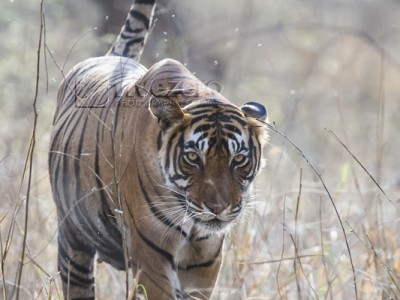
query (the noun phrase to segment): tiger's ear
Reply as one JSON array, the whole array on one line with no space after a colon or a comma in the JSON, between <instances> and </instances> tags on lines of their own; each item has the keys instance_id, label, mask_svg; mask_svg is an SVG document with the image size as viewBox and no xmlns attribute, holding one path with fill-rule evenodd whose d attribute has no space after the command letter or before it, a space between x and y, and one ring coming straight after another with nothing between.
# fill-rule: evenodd
<instances>
[{"instance_id":1,"label":"tiger's ear","mask_svg":"<svg viewBox=\"0 0 400 300\"><path fill-rule=\"evenodd\" d=\"M167 97L152 97L149 102L149 108L151 113L158 119L158 123L162 129L162 130L166 130L168 128L176 122L180 120L184 117L184 113L175 99Z\"/></svg>"},{"instance_id":2,"label":"tiger's ear","mask_svg":"<svg viewBox=\"0 0 400 300\"><path fill-rule=\"evenodd\" d=\"M247 102L240 107L245 116L248 117L259 119L263 121L265 121L267 117L267 112L266 108L262 104L255 102Z\"/></svg>"}]
</instances>

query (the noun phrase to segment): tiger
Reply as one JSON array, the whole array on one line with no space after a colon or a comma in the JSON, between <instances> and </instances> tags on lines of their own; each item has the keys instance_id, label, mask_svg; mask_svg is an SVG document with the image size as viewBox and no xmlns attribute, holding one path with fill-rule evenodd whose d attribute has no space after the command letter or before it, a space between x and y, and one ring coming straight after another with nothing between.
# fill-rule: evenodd
<instances>
[{"instance_id":1,"label":"tiger","mask_svg":"<svg viewBox=\"0 0 400 300\"><path fill-rule=\"evenodd\" d=\"M181 63L172 59L164 59L147 68L138 62L148 35L156 5L154 0L136 0L131 7L125 23L111 48L104 56L88 58L74 66L63 79L59 87L50 141L49 160L50 181L58 218L58 267L65 299L95 299L94 267L96 259L132 274L135 279L129 295L132 299L169 300L186 299L209 299L212 295L221 266L224 238L240 219L251 191L252 183L261 166L263 148L267 141L265 128L259 123L267 120L267 109L258 102L248 102L239 107L199 80Z\"/></svg>"}]
</instances>

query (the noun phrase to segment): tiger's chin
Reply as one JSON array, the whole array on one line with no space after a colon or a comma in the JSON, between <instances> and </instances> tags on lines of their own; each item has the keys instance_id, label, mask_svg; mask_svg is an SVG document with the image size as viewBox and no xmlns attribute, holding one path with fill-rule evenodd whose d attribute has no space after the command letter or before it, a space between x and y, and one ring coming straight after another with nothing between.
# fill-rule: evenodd
<instances>
[{"instance_id":1,"label":"tiger's chin","mask_svg":"<svg viewBox=\"0 0 400 300\"><path fill-rule=\"evenodd\" d=\"M196 226L198 227L199 231L208 235L223 235L227 233L233 228L234 222L235 221L225 221L221 220L216 217L210 220L203 220L197 219L195 222Z\"/></svg>"}]
</instances>

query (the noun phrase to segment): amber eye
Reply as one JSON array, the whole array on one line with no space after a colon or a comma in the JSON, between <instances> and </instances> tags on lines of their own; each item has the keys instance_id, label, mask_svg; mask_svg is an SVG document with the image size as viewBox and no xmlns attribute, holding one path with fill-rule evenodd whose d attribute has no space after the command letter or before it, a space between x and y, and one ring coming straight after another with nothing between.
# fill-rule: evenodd
<instances>
[{"instance_id":1,"label":"amber eye","mask_svg":"<svg viewBox=\"0 0 400 300\"><path fill-rule=\"evenodd\" d=\"M194 162L198 160L199 159L199 155L197 153L193 152L189 152L185 154L186 157L189 161Z\"/></svg>"},{"instance_id":2,"label":"amber eye","mask_svg":"<svg viewBox=\"0 0 400 300\"><path fill-rule=\"evenodd\" d=\"M242 154L240 154L236 155L233 159L233 161L237 164L244 162L244 161L246 158L246 156Z\"/></svg>"}]
</instances>

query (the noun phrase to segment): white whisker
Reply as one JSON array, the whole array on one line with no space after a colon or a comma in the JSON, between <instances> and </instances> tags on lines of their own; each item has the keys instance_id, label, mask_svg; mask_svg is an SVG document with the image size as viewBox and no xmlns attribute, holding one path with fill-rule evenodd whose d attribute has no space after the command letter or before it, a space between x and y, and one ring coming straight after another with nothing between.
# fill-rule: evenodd
<instances>
[{"instance_id":1,"label":"white whisker","mask_svg":"<svg viewBox=\"0 0 400 300\"><path fill-rule=\"evenodd\" d=\"M160 187L175 193L185 197L187 196L181 192L178 191L173 189L174 188L169 187L164 184L162 184L158 182L152 177L152 179L154 182L156 186Z\"/></svg>"}]
</instances>

